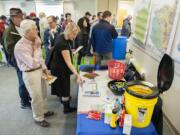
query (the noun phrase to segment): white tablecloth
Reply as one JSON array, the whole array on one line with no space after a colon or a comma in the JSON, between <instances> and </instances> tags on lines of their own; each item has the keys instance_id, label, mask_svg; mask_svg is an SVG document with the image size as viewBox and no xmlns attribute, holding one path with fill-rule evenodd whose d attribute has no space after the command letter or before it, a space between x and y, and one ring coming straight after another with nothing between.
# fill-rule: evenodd
<instances>
[{"instance_id":1,"label":"white tablecloth","mask_svg":"<svg viewBox=\"0 0 180 135\"><path fill-rule=\"evenodd\" d=\"M100 91L100 97L93 97L83 96L83 89L86 89L83 87L79 87L78 100L78 113L82 113L87 112L92 109L92 106L97 105L101 105L108 104L105 101L105 97L106 99L107 95L112 95L112 93L107 86L108 82L112 79L109 79L108 75L108 71L107 70L105 71L96 71L94 72L100 75L95 78L95 82L97 83L98 91ZM88 79L84 77L83 77L85 81L85 83L86 83L91 80L89 79ZM87 72L81 72L80 75L82 76ZM85 85L85 84L83 85L84 87Z\"/></svg>"},{"instance_id":2,"label":"white tablecloth","mask_svg":"<svg viewBox=\"0 0 180 135\"><path fill-rule=\"evenodd\" d=\"M95 78L96 83L97 81L98 87L99 92L100 90L101 96L99 97L89 97L83 96L83 92L81 87L79 87L78 100L78 113L85 113L91 110L93 104L94 105L104 105L109 104L103 100L108 96L106 95L113 95L112 93L107 86L107 83L112 79L109 79L108 75L108 71L97 71L95 72L99 74L99 76ZM77 128L76 135L92 135L96 134L101 135L118 135L123 134L122 128L119 128L113 129L108 126L110 125L104 124L104 120L97 121L89 120L85 117L87 116L83 114L78 114L77 117ZM157 135L156 131L152 123L148 126L148 127L140 129L141 128L135 128L133 127L131 131L131 134L136 135ZM79 73L82 75L86 73L84 72ZM84 79L87 81L90 79ZM114 100L116 97L117 96L114 96Z\"/></svg>"}]
</instances>

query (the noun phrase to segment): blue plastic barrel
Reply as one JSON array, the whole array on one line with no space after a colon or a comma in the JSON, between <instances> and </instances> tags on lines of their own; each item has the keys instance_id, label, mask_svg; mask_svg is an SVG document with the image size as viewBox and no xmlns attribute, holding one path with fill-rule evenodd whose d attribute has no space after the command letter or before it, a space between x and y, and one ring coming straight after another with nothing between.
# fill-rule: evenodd
<instances>
[{"instance_id":1,"label":"blue plastic barrel","mask_svg":"<svg viewBox=\"0 0 180 135\"><path fill-rule=\"evenodd\" d=\"M126 51L127 41L127 37L125 36L119 36L118 38L113 40L113 49L112 56L114 60L124 60L126 55Z\"/></svg>"}]
</instances>

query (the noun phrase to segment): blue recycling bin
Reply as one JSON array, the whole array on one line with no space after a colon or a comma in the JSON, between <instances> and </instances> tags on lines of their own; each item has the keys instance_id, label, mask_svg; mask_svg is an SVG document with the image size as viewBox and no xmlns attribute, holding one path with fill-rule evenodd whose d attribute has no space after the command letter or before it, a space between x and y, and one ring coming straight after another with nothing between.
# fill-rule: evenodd
<instances>
[{"instance_id":1,"label":"blue recycling bin","mask_svg":"<svg viewBox=\"0 0 180 135\"><path fill-rule=\"evenodd\" d=\"M118 38L113 40L113 49L112 56L114 60L124 60L126 55L127 40L127 37L125 36L119 36Z\"/></svg>"}]
</instances>

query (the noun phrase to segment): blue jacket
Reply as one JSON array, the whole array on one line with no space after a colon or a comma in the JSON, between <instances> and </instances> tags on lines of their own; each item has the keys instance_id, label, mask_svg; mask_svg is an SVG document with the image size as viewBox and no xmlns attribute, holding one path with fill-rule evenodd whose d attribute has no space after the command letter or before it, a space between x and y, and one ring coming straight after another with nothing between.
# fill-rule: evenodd
<instances>
[{"instance_id":1,"label":"blue jacket","mask_svg":"<svg viewBox=\"0 0 180 135\"><path fill-rule=\"evenodd\" d=\"M113 39L117 38L118 34L115 29L115 27L108 22L104 20L100 20L99 23L94 26L92 32L91 41L93 48L94 51L98 53L107 53L112 52L112 47L113 49L112 43L112 39Z\"/></svg>"},{"instance_id":2,"label":"blue jacket","mask_svg":"<svg viewBox=\"0 0 180 135\"><path fill-rule=\"evenodd\" d=\"M57 26L57 31L54 35L54 38L52 35L50 31L50 28L47 28L44 33L44 38L43 41L44 39L44 44L45 48L49 48L48 47L51 43L51 46L54 46L54 41L57 35L62 31L60 26Z\"/></svg>"}]
</instances>

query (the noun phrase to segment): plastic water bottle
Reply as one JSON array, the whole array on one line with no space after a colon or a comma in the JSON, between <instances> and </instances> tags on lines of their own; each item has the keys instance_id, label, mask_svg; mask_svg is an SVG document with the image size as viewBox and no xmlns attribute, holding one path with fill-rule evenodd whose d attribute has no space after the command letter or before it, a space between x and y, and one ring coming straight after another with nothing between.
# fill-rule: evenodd
<instances>
[{"instance_id":1,"label":"plastic water bottle","mask_svg":"<svg viewBox=\"0 0 180 135\"><path fill-rule=\"evenodd\" d=\"M115 101L114 108L118 109L117 110L117 116L119 116L121 109L121 104L118 98L117 97Z\"/></svg>"}]
</instances>

